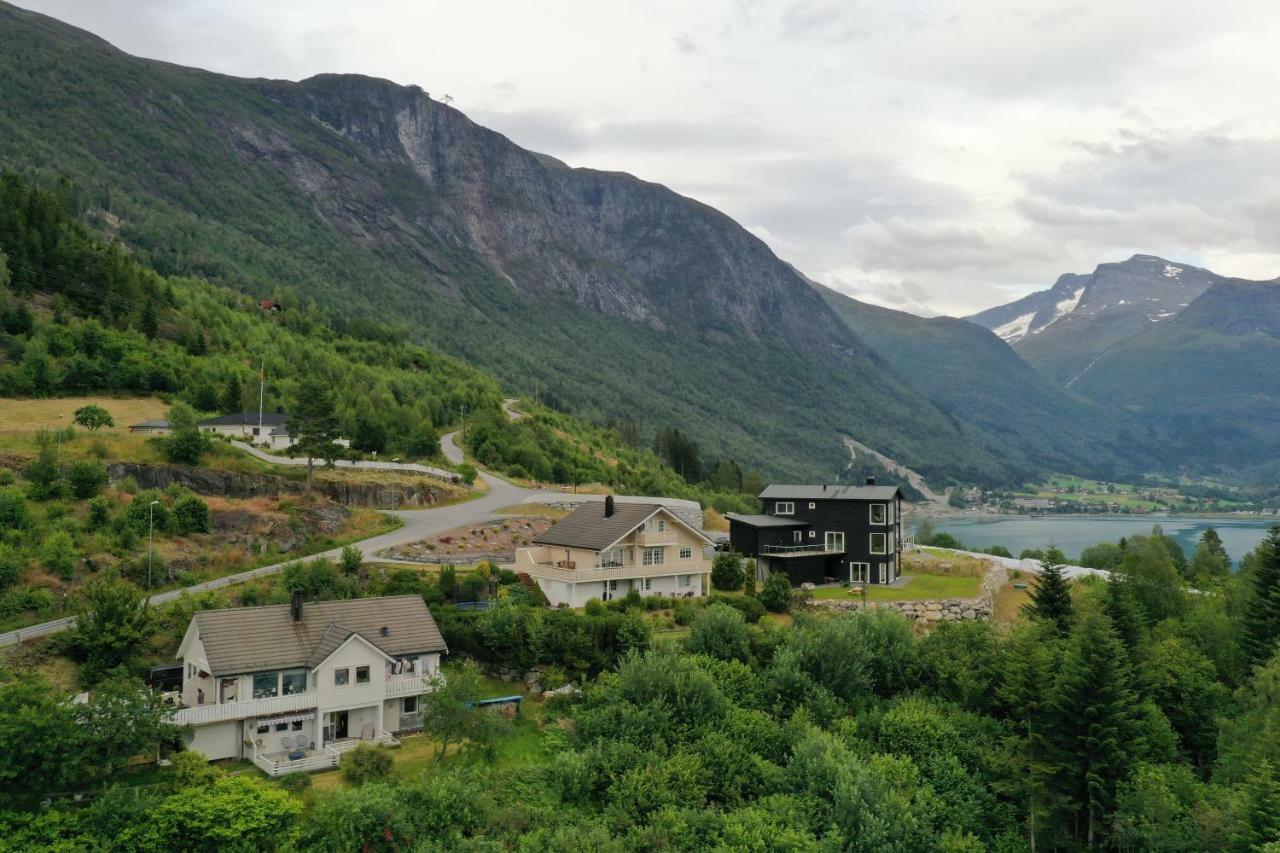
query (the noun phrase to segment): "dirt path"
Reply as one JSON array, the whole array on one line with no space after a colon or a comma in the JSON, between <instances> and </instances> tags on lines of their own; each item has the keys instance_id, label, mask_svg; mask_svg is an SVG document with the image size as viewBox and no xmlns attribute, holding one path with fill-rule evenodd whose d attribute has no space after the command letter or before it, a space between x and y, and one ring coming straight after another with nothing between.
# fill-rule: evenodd
<instances>
[{"instance_id":1,"label":"dirt path","mask_svg":"<svg viewBox=\"0 0 1280 853\"><path fill-rule=\"evenodd\" d=\"M859 452L875 459L891 473L904 479L931 503L941 508L949 507L946 494L939 494L930 489L921 474L850 438L846 438L843 443L849 451L852 459L856 459Z\"/></svg>"}]
</instances>

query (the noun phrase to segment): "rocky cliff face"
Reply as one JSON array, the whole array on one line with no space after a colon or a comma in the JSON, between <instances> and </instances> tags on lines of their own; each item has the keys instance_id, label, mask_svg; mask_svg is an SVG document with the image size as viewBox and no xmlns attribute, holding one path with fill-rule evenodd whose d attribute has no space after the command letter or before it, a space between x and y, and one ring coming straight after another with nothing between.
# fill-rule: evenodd
<instances>
[{"instance_id":1,"label":"rocky cliff face","mask_svg":"<svg viewBox=\"0 0 1280 853\"><path fill-rule=\"evenodd\" d=\"M535 299L567 298L594 312L648 325L658 331L701 329L713 338L729 333L755 339L779 335L809 352L827 352L832 345L868 356L867 349L838 322L801 278L760 241L717 210L630 175L575 168L521 148L417 88L359 76L322 75L296 84L262 83L259 91L282 105L299 110L375 159L387 182L343 186L348 197L341 209L330 204L335 187L323 170L291 157L290 175L342 228L371 240L401 238L407 228L418 228L473 251L517 291ZM405 193L392 200L382 188L398 174ZM397 207L409 220L395 221Z\"/></svg>"}]
</instances>

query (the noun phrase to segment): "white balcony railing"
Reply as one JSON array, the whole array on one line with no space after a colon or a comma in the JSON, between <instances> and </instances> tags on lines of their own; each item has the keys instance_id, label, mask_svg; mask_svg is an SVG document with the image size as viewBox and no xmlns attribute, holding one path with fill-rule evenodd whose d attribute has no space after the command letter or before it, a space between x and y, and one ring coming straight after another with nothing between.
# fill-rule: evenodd
<instances>
[{"instance_id":1,"label":"white balcony railing","mask_svg":"<svg viewBox=\"0 0 1280 853\"><path fill-rule=\"evenodd\" d=\"M394 698L415 695L427 692L434 689L434 684L441 676L424 676L397 678L386 682L385 698Z\"/></svg>"},{"instance_id":2,"label":"white balcony railing","mask_svg":"<svg viewBox=\"0 0 1280 853\"><path fill-rule=\"evenodd\" d=\"M574 582L582 582L682 575L707 574L712 569L708 560L685 560L653 565L635 565L573 569L529 560L517 560L517 570L528 573L532 577Z\"/></svg>"},{"instance_id":3,"label":"white balcony railing","mask_svg":"<svg viewBox=\"0 0 1280 853\"><path fill-rule=\"evenodd\" d=\"M845 549L844 545L836 545L813 542L808 544L778 545L763 545L762 554L777 556L796 556L812 554L821 554L844 553Z\"/></svg>"},{"instance_id":4,"label":"white balcony railing","mask_svg":"<svg viewBox=\"0 0 1280 853\"><path fill-rule=\"evenodd\" d=\"M666 546L672 546L677 544L677 538L675 533L670 531L660 532L656 531L640 532L635 535L636 545L643 547Z\"/></svg>"},{"instance_id":5,"label":"white balcony railing","mask_svg":"<svg viewBox=\"0 0 1280 853\"><path fill-rule=\"evenodd\" d=\"M179 725L200 725L215 722L261 716L278 713L314 708L317 700L315 692L304 692L282 696L226 703L201 705L177 710L174 714L174 722Z\"/></svg>"}]
</instances>

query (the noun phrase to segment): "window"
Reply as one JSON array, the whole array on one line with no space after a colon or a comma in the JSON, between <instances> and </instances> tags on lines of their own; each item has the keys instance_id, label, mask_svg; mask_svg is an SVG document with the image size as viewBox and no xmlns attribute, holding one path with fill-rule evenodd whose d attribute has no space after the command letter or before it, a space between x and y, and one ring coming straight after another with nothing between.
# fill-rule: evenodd
<instances>
[{"instance_id":1,"label":"window","mask_svg":"<svg viewBox=\"0 0 1280 853\"><path fill-rule=\"evenodd\" d=\"M853 582L865 583L869 581L870 565L864 562L850 562L850 581Z\"/></svg>"},{"instance_id":2,"label":"window","mask_svg":"<svg viewBox=\"0 0 1280 853\"><path fill-rule=\"evenodd\" d=\"M656 528L658 532L666 532L666 520L662 518L658 518L656 521Z\"/></svg>"},{"instance_id":3,"label":"window","mask_svg":"<svg viewBox=\"0 0 1280 853\"><path fill-rule=\"evenodd\" d=\"M270 725L266 724L258 724L256 728L256 734L265 734L269 733L270 729Z\"/></svg>"},{"instance_id":4,"label":"window","mask_svg":"<svg viewBox=\"0 0 1280 853\"><path fill-rule=\"evenodd\" d=\"M295 720L290 723L290 729L293 731L302 731L303 727L303 720Z\"/></svg>"},{"instance_id":5,"label":"window","mask_svg":"<svg viewBox=\"0 0 1280 853\"><path fill-rule=\"evenodd\" d=\"M825 550L829 552L842 553L845 549L845 535L843 531L826 531L824 534L824 540Z\"/></svg>"},{"instance_id":6,"label":"window","mask_svg":"<svg viewBox=\"0 0 1280 853\"><path fill-rule=\"evenodd\" d=\"M808 505L808 509L813 510L817 509L816 508L816 503L814 502L809 502Z\"/></svg>"},{"instance_id":7,"label":"window","mask_svg":"<svg viewBox=\"0 0 1280 853\"><path fill-rule=\"evenodd\" d=\"M691 576L685 575L679 575L677 581L678 587L683 588L687 588L691 586Z\"/></svg>"},{"instance_id":8,"label":"window","mask_svg":"<svg viewBox=\"0 0 1280 853\"><path fill-rule=\"evenodd\" d=\"M687 560L692 559L693 553L692 548L681 548L679 552L679 558L682 560Z\"/></svg>"},{"instance_id":9,"label":"window","mask_svg":"<svg viewBox=\"0 0 1280 853\"><path fill-rule=\"evenodd\" d=\"M887 517L887 523L891 524L894 523L895 515L895 504L891 502L888 506Z\"/></svg>"},{"instance_id":10,"label":"window","mask_svg":"<svg viewBox=\"0 0 1280 853\"><path fill-rule=\"evenodd\" d=\"M808 533L808 537L811 539L816 539L816 531L814 530L809 530Z\"/></svg>"},{"instance_id":11,"label":"window","mask_svg":"<svg viewBox=\"0 0 1280 853\"><path fill-rule=\"evenodd\" d=\"M665 563L665 547L647 547L642 550L642 564L647 566L654 565L661 565Z\"/></svg>"},{"instance_id":12,"label":"window","mask_svg":"<svg viewBox=\"0 0 1280 853\"><path fill-rule=\"evenodd\" d=\"M793 541L796 545L802 543L803 536L803 532L798 529L793 531Z\"/></svg>"},{"instance_id":13,"label":"window","mask_svg":"<svg viewBox=\"0 0 1280 853\"><path fill-rule=\"evenodd\" d=\"M887 553L891 554L896 551L896 538L892 532L887 534Z\"/></svg>"},{"instance_id":14,"label":"window","mask_svg":"<svg viewBox=\"0 0 1280 853\"><path fill-rule=\"evenodd\" d=\"M795 507L793 502L780 502L775 502L775 515L794 515Z\"/></svg>"},{"instance_id":15,"label":"window","mask_svg":"<svg viewBox=\"0 0 1280 853\"><path fill-rule=\"evenodd\" d=\"M410 696L402 699L402 714L413 714L418 712L418 696Z\"/></svg>"},{"instance_id":16,"label":"window","mask_svg":"<svg viewBox=\"0 0 1280 853\"><path fill-rule=\"evenodd\" d=\"M875 554L886 554L886 533L870 533L870 553Z\"/></svg>"},{"instance_id":17,"label":"window","mask_svg":"<svg viewBox=\"0 0 1280 853\"><path fill-rule=\"evenodd\" d=\"M640 581L642 589L647 592L651 590L652 584L652 578L645 578Z\"/></svg>"},{"instance_id":18,"label":"window","mask_svg":"<svg viewBox=\"0 0 1280 853\"><path fill-rule=\"evenodd\" d=\"M188 663L187 668L187 678L189 679L194 676L195 672L195 668L194 664Z\"/></svg>"},{"instance_id":19,"label":"window","mask_svg":"<svg viewBox=\"0 0 1280 853\"><path fill-rule=\"evenodd\" d=\"M304 670L296 670L294 671L287 671L282 674L282 695L289 695L305 693L307 689L307 672Z\"/></svg>"},{"instance_id":20,"label":"window","mask_svg":"<svg viewBox=\"0 0 1280 853\"><path fill-rule=\"evenodd\" d=\"M605 550L601 554L601 561L600 565L603 567L621 567L629 564L632 560L633 550L629 547L616 547Z\"/></svg>"},{"instance_id":21,"label":"window","mask_svg":"<svg viewBox=\"0 0 1280 853\"><path fill-rule=\"evenodd\" d=\"M254 674L253 679L253 698L257 699L264 698L274 697L278 695L279 672L268 672Z\"/></svg>"},{"instance_id":22,"label":"window","mask_svg":"<svg viewBox=\"0 0 1280 853\"><path fill-rule=\"evenodd\" d=\"M275 725L275 732L281 732L288 731L289 727L289 722L277 722Z\"/></svg>"},{"instance_id":23,"label":"window","mask_svg":"<svg viewBox=\"0 0 1280 853\"><path fill-rule=\"evenodd\" d=\"M334 687L348 686L349 682L350 675L349 668L334 669Z\"/></svg>"},{"instance_id":24,"label":"window","mask_svg":"<svg viewBox=\"0 0 1280 853\"><path fill-rule=\"evenodd\" d=\"M886 523L887 513L887 509L885 504L876 503L870 505L870 524L882 525Z\"/></svg>"},{"instance_id":25,"label":"window","mask_svg":"<svg viewBox=\"0 0 1280 853\"><path fill-rule=\"evenodd\" d=\"M370 682L370 666L358 666L356 669L356 684L366 684Z\"/></svg>"}]
</instances>

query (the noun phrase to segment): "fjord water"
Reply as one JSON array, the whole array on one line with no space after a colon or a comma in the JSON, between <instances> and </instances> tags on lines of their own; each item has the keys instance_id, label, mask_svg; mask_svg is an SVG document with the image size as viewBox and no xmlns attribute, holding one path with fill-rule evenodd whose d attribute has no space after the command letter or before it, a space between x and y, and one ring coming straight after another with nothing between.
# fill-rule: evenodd
<instances>
[{"instance_id":1,"label":"fjord water","mask_svg":"<svg viewBox=\"0 0 1280 853\"><path fill-rule=\"evenodd\" d=\"M1215 518L1184 516L1042 516L1033 517L1010 516L974 518L933 518L936 531L949 533L969 547L982 548L1000 544L1016 555L1024 549L1042 547L1052 542L1074 560L1084 548L1096 543L1149 533L1153 525L1160 524L1166 535L1174 537L1190 558L1203 531L1211 527L1217 530L1234 565L1255 547L1270 526L1280 523L1280 519L1242 518Z\"/></svg>"}]
</instances>

